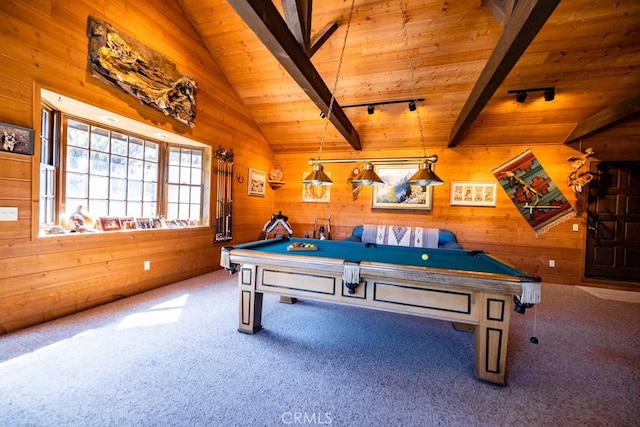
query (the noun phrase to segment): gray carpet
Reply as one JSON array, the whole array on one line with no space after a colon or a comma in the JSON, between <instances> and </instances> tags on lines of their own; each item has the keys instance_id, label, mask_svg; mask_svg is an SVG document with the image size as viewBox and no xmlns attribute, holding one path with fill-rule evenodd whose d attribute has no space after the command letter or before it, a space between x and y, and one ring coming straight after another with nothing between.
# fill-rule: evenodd
<instances>
[{"instance_id":1,"label":"gray carpet","mask_svg":"<svg viewBox=\"0 0 640 427\"><path fill-rule=\"evenodd\" d=\"M602 299L575 287L543 284L543 302L536 307L535 328L540 344L529 343L534 327L534 309L523 316L513 313L510 334L508 387L501 387L477 381L472 374L473 333L456 331L447 322L304 300L294 305L280 304L276 295L265 295L263 330L253 336L237 333L236 277L219 271L9 335L0 336L0 426L282 426L307 424L345 426L639 426L640 418L640 304Z\"/></svg>"}]
</instances>

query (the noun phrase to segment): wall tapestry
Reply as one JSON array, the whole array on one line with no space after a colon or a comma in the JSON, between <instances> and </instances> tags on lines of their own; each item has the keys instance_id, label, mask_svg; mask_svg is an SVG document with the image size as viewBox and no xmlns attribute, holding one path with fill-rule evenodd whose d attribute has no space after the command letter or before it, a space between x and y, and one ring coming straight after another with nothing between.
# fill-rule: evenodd
<instances>
[{"instance_id":1,"label":"wall tapestry","mask_svg":"<svg viewBox=\"0 0 640 427\"><path fill-rule=\"evenodd\" d=\"M150 106L194 128L195 108L196 104L195 97L197 86L190 76L179 74L174 63L165 57L127 35L118 33L111 25L89 15L87 27L87 34L89 41L89 66L93 76L124 91L138 99L141 104Z\"/></svg>"},{"instance_id":2,"label":"wall tapestry","mask_svg":"<svg viewBox=\"0 0 640 427\"><path fill-rule=\"evenodd\" d=\"M567 200L549 177L531 151L527 150L493 170L494 175L509 197L528 223L534 229L536 237L548 231L553 227L574 217L576 213Z\"/></svg>"}]
</instances>

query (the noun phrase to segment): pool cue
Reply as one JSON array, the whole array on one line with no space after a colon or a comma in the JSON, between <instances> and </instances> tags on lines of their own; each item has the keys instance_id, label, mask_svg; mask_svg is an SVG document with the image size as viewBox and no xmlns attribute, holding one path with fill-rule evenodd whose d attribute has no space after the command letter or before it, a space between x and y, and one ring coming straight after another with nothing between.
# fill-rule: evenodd
<instances>
[{"instance_id":1,"label":"pool cue","mask_svg":"<svg viewBox=\"0 0 640 427\"><path fill-rule=\"evenodd\" d=\"M232 198L233 171L233 161L228 161L228 187L227 198L228 204L226 225L227 237L229 240L231 237L232 215L233 196Z\"/></svg>"}]
</instances>

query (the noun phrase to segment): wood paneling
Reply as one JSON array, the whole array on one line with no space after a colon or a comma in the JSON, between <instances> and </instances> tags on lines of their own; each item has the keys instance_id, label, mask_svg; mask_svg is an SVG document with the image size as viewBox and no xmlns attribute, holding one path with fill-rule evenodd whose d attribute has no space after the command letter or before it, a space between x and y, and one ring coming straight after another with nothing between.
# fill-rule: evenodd
<instances>
[{"instance_id":1,"label":"wood paneling","mask_svg":"<svg viewBox=\"0 0 640 427\"><path fill-rule=\"evenodd\" d=\"M234 150L236 161L235 171L245 176L249 166L266 171L272 165L273 153L239 97L208 52L178 2L116 0L107 2L50 0L30 1L7 0L0 3L0 121L39 129L38 105L33 105L40 87L189 138L217 148L219 144ZM36 154L32 157L0 152L0 206L18 206L19 221L0 222L0 334L22 328L219 268L219 251L222 244L213 244L214 231L209 227L185 230L152 230L39 237L37 228L39 151L36 131ZM134 98L93 78L87 70L87 46L86 25L88 14L103 19L174 61L181 72L192 76L198 85L195 128L191 129L151 108L143 106ZM233 242L253 240L272 213L273 195L269 194L257 203L247 195L246 186L235 181L233 190L235 206ZM151 269L145 272L142 265L145 260L151 261ZM214 187L211 197L216 200Z\"/></svg>"},{"instance_id":2,"label":"wood paneling","mask_svg":"<svg viewBox=\"0 0 640 427\"><path fill-rule=\"evenodd\" d=\"M640 9L636 0L592 2L573 0L560 3L460 141L461 145L559 144L577 124L597 112L636 94L640 85L640 57L637 50L640 33ZM508 20L502 26L478 0L458 0L451 2L417 0L403 2L406 14L408 43L417 97L425 98L419 109L425 128L425 142L429 147L445 148L455 122L481 73L509 26ZM318 117L320 111L228 4L220 0L180 0L209 49L243 99L274 150L281 154L316 150L325 122ZM413 94L398 3L381 0L356 0L335 96L340 105L359 104L411 98ZM365 108L346 109L345 113L358 132L364 150L383 150L393 148L420 149L420 141L415 124L402 119L407 105L389 105L369 116ZM315 36L326 24L337 22L339 28L310 59L330 88L338 70L351 1L325 0L313 3L311 33ZM533 92L525 104L518 104L508 90L556 86L556 101L546 103ZM327 147L343 150L349 147L344 137L330 129L326 139ZM535 2L523 2L523 8L532 6Z\"/></svg>"}]
</instances>

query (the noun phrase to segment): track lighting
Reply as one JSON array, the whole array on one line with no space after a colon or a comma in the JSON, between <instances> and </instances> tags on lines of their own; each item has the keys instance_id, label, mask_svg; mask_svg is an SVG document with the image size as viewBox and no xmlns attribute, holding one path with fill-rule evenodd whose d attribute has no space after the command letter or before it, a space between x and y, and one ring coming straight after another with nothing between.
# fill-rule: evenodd
<instances>
[{"instance_id":1,"label":"track lighting","mask_svg":"<svg viewBox=\"0 0 640 427\"><path fill-rule=\"evenodd\" d=\"M555 99L555 88L549 88L544 91L544 98L547 102L551 101Z\"/></svg>"},{"instance_id":2,"label":"track lighting","mask_svg":"<svg viewBox=\"0 0 640 427\"><path fill-rule=\"evenodd\" d=\"M407 103L410 111L415 111L417 108L417 102L423 102L426 100L423 98L414 98L412 99L406 99L398 100L384 101L369 103L357 104L347 105L341 106L342 109L360 107L367 107L368 114L373 114L375 106L380 105L394 104L403 103Z\"/></svg>"},{"instance_id":3,"label":"track lighting","mask_svg":"<svg viewBox=\"0 0 640 427\"><path fill-rule=\"evenodd\" d=\"M545 101L549 102L555 100L555 87L547 87L545 88L537 88L523 89L509 90L507 93L516 94L515 101L519 103L524 103L527 97L528 93L533 92L543 92Z\"/></svg>"}]
</instances>

